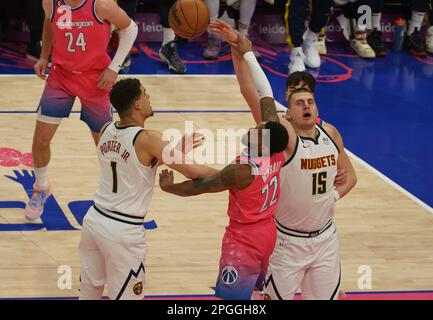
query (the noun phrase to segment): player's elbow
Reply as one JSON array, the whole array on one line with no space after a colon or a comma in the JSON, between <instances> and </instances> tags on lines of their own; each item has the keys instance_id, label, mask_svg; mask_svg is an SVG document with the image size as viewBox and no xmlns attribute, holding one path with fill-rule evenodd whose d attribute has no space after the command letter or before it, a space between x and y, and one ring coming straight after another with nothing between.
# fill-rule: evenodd
<instances>
[{"instance_id":1,"label":"player's elbow","mask_svg":"<svg viewBox=\"0 0 433 320\"><path fill-rule=\"evenodd\" d=\"M199 171L193 167L188 167L183 173L185 177L192 180L196 179L200 177Z\"/></svg>"},{"instance_id":2,"label":"player's elbow","mask_svg":"<svg viewBox=\"0 0 433 320\"><path fill-rule=\"evenodd\" d=\"M352 189L357 183L357 177L355 172L353 171L352 175L351 173L350 176L350 189Z\"/></svg>"}]
</instances>

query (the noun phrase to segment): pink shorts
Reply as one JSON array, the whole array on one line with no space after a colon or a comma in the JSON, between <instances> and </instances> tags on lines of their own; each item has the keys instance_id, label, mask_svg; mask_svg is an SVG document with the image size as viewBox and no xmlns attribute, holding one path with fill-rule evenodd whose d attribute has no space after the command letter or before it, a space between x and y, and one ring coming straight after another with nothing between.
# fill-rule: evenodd
<instances>
[{"instance_id":1,"label":"pink shorts","mask_svg":"<svg viewBox=\"0 0 433 320\"><path fill-rule=\"evenodd\" d=\"M223 299L234 300L249 300L253 292L254 288L263 289L264 282L269 262L269 259L275 246L276 236L276 228L274 220L272 216L271 218L247 225L236 224L232 222L226 229L222 244L219 272L215 290L216 296Z\"/></svg>"},{"instance_id":2,"label":"pink shorts","mask_svg":"<svg viewBox=\"0 0 433 320\"><path fill-rule=\"evenodd\" d=\"M38 108L38 114L44 117L57 118L65 118L69 116L76 97L80 98L81 104L81 112L80 119L86 123L92 132L99 132L102 126L107 122L112 121L112 111L109 96L109 90L102 90L97 87L97 80L102 71L90 71L80 74L73 73L63 70L57 66L54 66L49 75Z\"/></svg>"}]
</instances>

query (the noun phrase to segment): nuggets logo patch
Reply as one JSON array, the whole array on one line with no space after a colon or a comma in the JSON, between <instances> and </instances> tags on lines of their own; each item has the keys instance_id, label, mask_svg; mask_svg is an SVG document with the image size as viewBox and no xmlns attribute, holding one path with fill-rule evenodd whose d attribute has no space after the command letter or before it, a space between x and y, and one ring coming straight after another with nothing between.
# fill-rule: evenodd
<instances>
[{"instance_id":1,"label":"nuggets logo patch","mask_svg":"<svg viewBox=\"0 0 433 320\"><path fill-rule=\"evenodd\" d=\"M222 270L221 275L222 282L228 285L231 285L235 283L238 279L238 272L235 267L231 266L227 266Z\"/></svg>"},{"instance_id":2,"label":"nuggets logo patch","mask_svg":"<svg viewBox=\"0 0 433 320\"><path fill-rule=\"evenodd\" d=\"M143 283L141 282L139 282L134 285L133 290L134 294L139 295L142 293L143 289Z\"/></svg>"}]
</instances>

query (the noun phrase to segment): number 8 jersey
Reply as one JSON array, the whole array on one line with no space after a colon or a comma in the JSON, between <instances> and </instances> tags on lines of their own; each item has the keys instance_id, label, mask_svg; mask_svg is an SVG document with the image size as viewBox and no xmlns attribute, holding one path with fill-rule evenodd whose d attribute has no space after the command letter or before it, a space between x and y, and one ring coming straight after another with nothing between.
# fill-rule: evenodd
<instances>
[{"instance_id":1,"label":"number 8 jersey","mask_svg":"<svg viewBox=\"0 0 433 320\"><path fill-rule=\"evenodd\" d=\"M315 139L298 136L294 153L291 158L285 163L280 173L281 185L281 192L280 199L277 205L275 216L278 225L291 229L308 232L319 230L333 217L335 208L334 191L334 182L337 171L337 164L339 152L338 148L333 140L320 125L315 125L318 133Z\"/></svg>"},{"instance_id":2,"label":"number 8 jersey","mask_svg":"<svg viewBox=\"0 0 433 320\"><path fill-rule=\"evenodd\" d=\"M157 169L157 159L155 159L150 166L146 166L140 163L138 158L135 152L134 143L143 128L136 126L128 126L120 127L114 121L105 127L97 147L97 153L99 160L101 169L99 186L94 197L96 207L109 212L122 213L121 219L128 220L128 216L144 218L149 207L155 184L155 177Z\"/></svg>"},{"instance_id":3,"label":"number 8 jersey","mask_svg":"<svg viewBox=\"0 0 433 320\"><path fill-rule=\"evenodd\" d=\"M69 7L63 0L53 0L53 9L51 19L54 38L52 53L52 58L53 64L67 71L78 73L95 70L102 70L108 67L110 60L107 50L110 37L110 24L106 21L102 21L97 15L95 7L97 0L83 0L77 7L73 8Z\"/></svg>"}]
</instances>

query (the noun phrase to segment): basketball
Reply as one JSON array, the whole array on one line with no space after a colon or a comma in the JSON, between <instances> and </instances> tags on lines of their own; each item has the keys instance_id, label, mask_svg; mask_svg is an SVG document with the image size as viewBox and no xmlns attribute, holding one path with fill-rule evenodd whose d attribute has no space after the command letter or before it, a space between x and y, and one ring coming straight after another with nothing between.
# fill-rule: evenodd
<instances>
[{"instance_id":1,"label":"basketball","mask_svg":"<svg viewBox=\"0 0 433 320\"><path fill-rule=\"evenodd\" d=\"M169 23L174 32L179 36L186 39L191 39L204 33L208 27L209 21L209 14L207 6L202 0L179 0L174 3L169 12Z\"/></svg>"}]
</instances>

